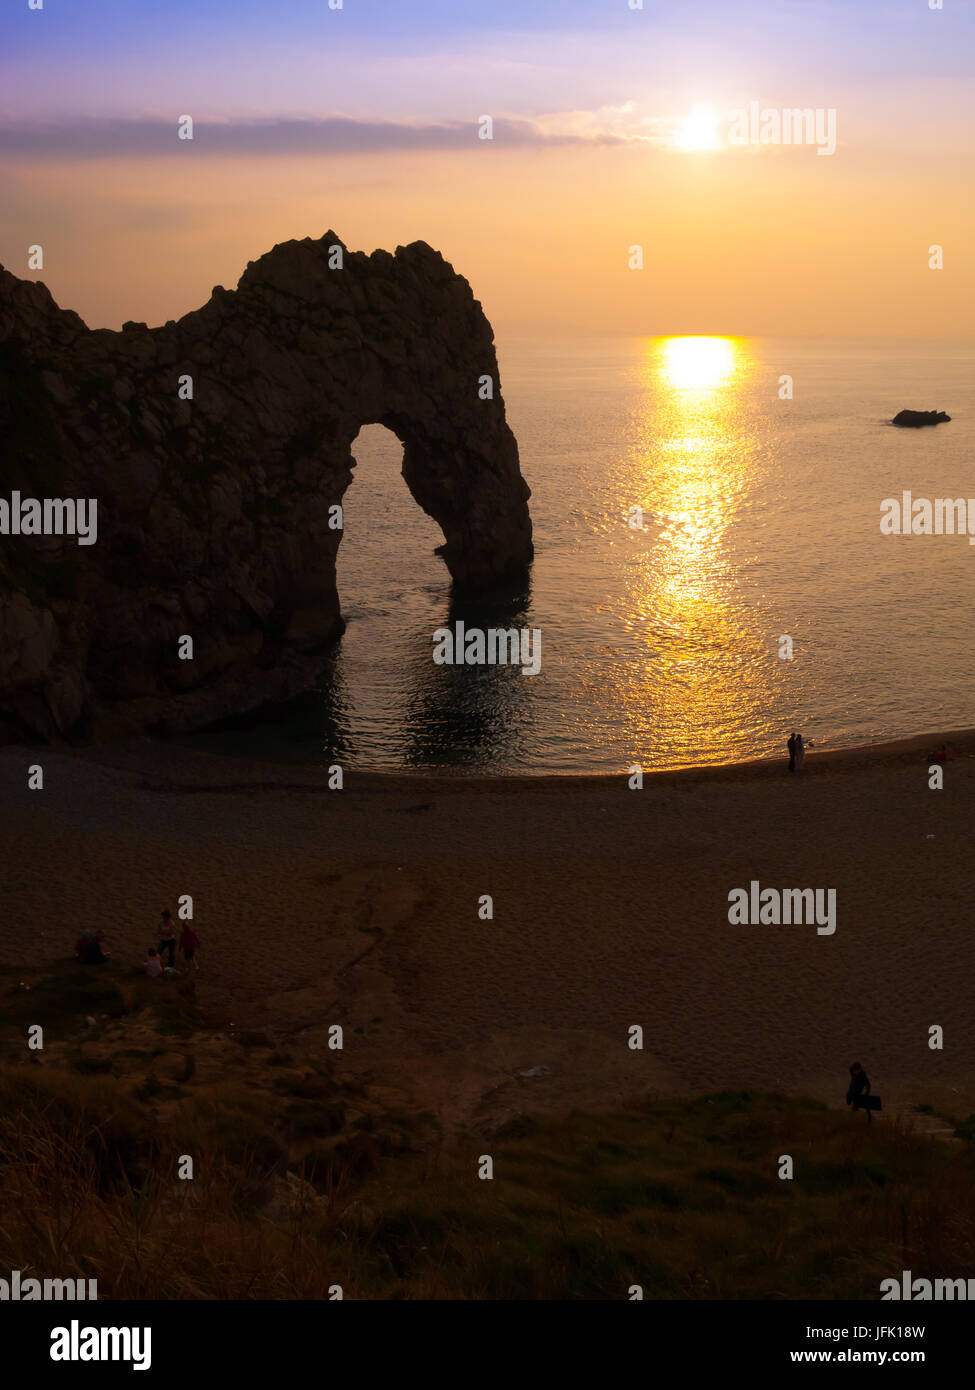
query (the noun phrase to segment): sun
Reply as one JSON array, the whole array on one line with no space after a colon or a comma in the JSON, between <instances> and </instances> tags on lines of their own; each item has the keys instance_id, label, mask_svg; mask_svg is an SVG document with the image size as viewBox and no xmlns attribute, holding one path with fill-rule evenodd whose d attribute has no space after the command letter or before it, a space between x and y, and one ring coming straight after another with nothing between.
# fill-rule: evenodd
<instances>
[{"instance_id":1,"label":"sun","mask_svg":"<svg viewBox=\"0 0 975 1390\"><path fill-rule=\"evenodd\" d=\"M735 372L737 365L736 343L731 338L712 336L688 336L660 339L656 343L663 377L676 390L711 390L723 386Z\"/></svg>"},{"instance_id":2,"label":"sun","mask_svg":"<svg viewBox=\"0 0 975 1390\"><path fill-rule=\"evenodd\" d=\"M690 115L686 117L675 136L674 143L677 148L688 151L712 150L719 148L715 132L718 120L716 113L710 107L698 105L694 107Z\"/></svg>"}]
</instances>

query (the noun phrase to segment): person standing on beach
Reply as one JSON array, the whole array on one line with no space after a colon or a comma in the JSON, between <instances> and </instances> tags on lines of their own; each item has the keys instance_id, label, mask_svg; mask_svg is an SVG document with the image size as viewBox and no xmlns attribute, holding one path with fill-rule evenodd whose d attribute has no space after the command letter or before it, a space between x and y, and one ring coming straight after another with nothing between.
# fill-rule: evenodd
<instances>
[{"instance_id":1,"label":"person standing on beach","mask_svg":"<svg viewBox=\"0 0 975 1390\"><path fill-rule=\"evenodd\" d=\"M802 735L800 733L795 736L795 771L799 772L804 769L805 752L805 748Z\"/></svg>"},{"instance_id":2,"label":"person standing on beach","mask_svg":"<svg viewBox=\"0 0 975 1390\"><path fill-rule=\"evenodd\" d=\"M866 1110L868 1122L872 1122L872 1115L870 1107L864 1104L864 1098L870 1094L870 1081L860 1062L855 1062L849 1067L851 1079L846 1095L846 1104L856 1110L862 1108Z\"/></svg>"},{"instance_id":3,"label":"person standing on beach","mask_svg":"<svg viewBox=\"0 0 975 1390\"><path fill-rule=\"evenodd\" d=\"M175 954L177 942L175 925L172 919L169 909L162 911L160 924L158 949L160 957L168 956L168 964L169 968L175 968Z\"/></svg>"},{"instance_id":4,"label":"person standing on beach","mask_svg":"<svg viewBox=\"0 0 975 1390\"><path fill-rule=\"evenodd\" d=\"M193 969L198 971L198 963L195 959L195 953L200 945L200 939L188 922L182 925L179 941L179 947L187 964L192 963Z\"/></svg>"},{"instance_id":5,"label":"person standing on beach","mask_svg":"<svg viewBox=\"0 0 975 1390\"><path fill-rule=\"evenodd\" d=\"M787 744L789 756L789 771L794 773L796 758L796 741L797 737L794 730L788 740Z\"/></svg>"}]
</instances>

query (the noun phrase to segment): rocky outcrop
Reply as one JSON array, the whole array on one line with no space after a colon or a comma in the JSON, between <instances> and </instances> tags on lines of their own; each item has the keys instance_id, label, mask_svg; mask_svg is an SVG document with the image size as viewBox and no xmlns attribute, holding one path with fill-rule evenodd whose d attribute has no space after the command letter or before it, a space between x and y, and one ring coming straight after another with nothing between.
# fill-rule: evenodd
<instances>
[{"instance_id":1,"label":"rocky outcrop","mask_svg":"<svg viewBox=\"0 0 975 1390\"><path fill-rule=\"evenodd\" d=\"M893 419L891 423L896 426L916 428L950 421L951 417L945 411L918 411L903 409Z\"/></svg>"},{"instance_id":2,"label":"rocky outcrop","mask_svg":"<svg viewBox=\"0 0 975 1390\"><path fill-rule=\"evenodd\" d=\"M20 280L0 268L0 498L97 498L97 542L83 546L71 535L0 535L0 727L7 736L88 737L139 729L186 728L296 694L314 684L326 648L343 631L335 574L340 503L355 466L350 447L361 425L380 422L404 444L403 474L416 501L444 530L443 558L459 590L484 591L525 575L532 555L528 494L501 396L492 330L466 280L422 241L389 252L351 253L329 232L320 240L283 243L247 267L235 292L217 287L204 307L158 329L131 322L120 331L90 330L76 314L60 309L42 284ZM193 660L179 659L181 638L193 638Z\"/></svg>"}]
</instances>

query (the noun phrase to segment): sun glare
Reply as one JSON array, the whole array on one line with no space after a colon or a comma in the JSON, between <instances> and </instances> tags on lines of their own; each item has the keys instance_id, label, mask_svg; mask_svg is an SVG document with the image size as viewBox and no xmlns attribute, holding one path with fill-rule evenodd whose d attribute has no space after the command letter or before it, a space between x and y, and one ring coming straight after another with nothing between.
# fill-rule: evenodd
<instances>
[{"instance_id":1,"label":"sun glare","mask_svg":"<svg viewBox=\"0 0 975 1390\"><path fill-rule=\"evenodd\" d=\"M699 336L666 338L660 344L662 374L670 386L678 389L707 390L722 386L736 370L736 350L734 340L722 337Z\"/></svg>"},{"instance_id":2,"label":"sun glare","mask_svg":"<svg viewBox=\"0 0 975 1390\"><path fill-rule=\"evenodd\" d=\"M718 148L716 136L717 116L712 108L704 106L695 106L690 114L684 121L675 138L675 146L681 150L692 151L712 150Z\"/></svg>"}]
</instances>

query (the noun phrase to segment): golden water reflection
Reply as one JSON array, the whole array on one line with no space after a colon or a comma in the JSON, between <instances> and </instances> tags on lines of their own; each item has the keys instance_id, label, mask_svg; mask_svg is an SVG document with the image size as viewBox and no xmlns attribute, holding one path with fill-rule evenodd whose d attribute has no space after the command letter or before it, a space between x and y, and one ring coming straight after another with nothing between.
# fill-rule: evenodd
<instances>
[{"instance_id":1,"label":"golden water reflection","mask_svg":"<svg viewBox=\"0 0 975 1390\"><path fill-rule=\"evenodd\" d=\"M760 451L747 402L756 361L747 339L719 337L672 337L647 340L639 368L645 390L626 482L644 510L645 532L636 535L628 598L631 634L641 642L646 654L627 694L636 757L643 743L645 755L666 750L670 765L703 761L704 729L722 761L741 756L742 702L752 705L757 722L769 704L770 645L773 636L748 629L736 592L736 559L730 543L735 521L760 468Z\"/></svg>"}]
</instances>

